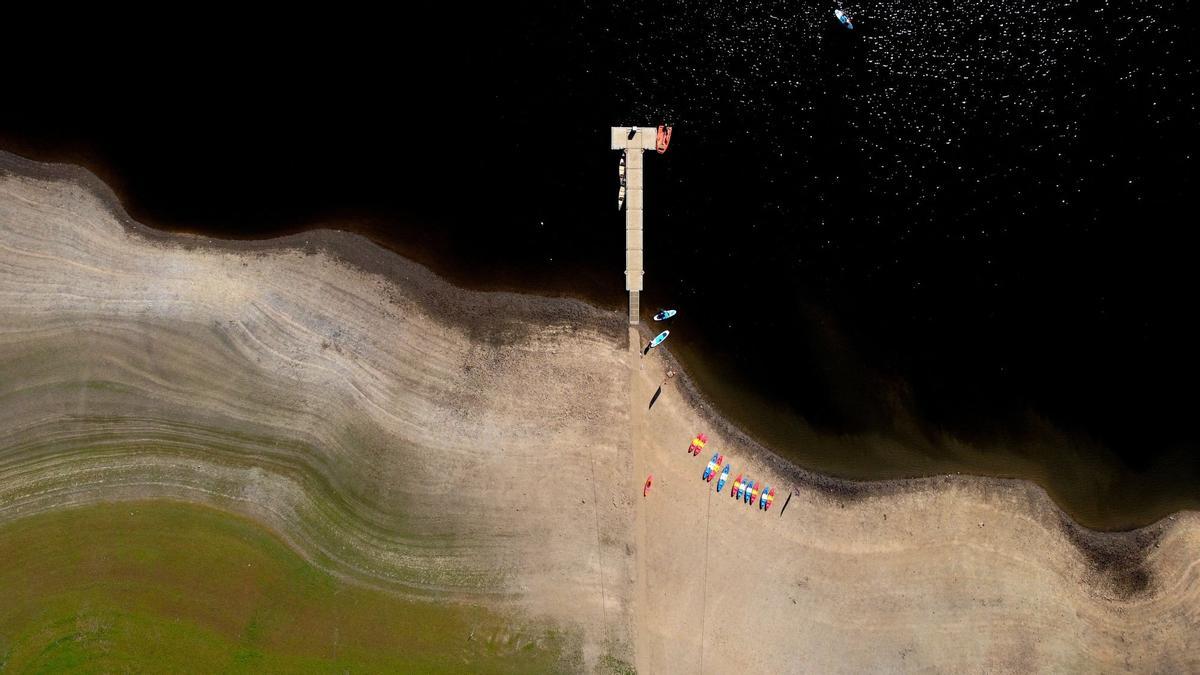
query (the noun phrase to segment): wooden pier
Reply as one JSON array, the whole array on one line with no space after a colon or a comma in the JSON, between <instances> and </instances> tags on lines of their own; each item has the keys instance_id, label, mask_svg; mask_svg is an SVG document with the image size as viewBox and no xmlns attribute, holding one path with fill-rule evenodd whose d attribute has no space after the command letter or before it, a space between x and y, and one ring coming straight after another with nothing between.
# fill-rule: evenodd
<instances>
[{"instance_id":1,"label":"wooden pier","mask_svg":"<svg viewBox=\"0 0 1200 675\"><path fill-rule=\"evenodd\" d=\"M643 288L643 155L644 151L656 151L657 127L626 127L611 127L611 149L625 151L625 184L626 238L625 268L626 288L629 293L629 325L637 325L640 320L639 296Z\"/></svg>"}]
</instances>

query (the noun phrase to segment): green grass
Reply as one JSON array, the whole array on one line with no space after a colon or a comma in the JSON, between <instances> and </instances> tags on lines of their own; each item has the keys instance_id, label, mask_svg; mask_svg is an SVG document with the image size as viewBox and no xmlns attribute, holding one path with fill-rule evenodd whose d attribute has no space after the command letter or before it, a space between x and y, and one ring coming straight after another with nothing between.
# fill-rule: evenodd
<instances>
[{"instance_id":1,"label":"green grass","mask_svg":"<svg viewBox=\"0 0 1200 675\"><path fill-rule=\"evenodd\" d=\"M554 631L512 624L512 620L473 606L404 600L388 593L347 584L308 564L276 537L253 522L204 507L168 502L138 502L94 505L30 517L0 526L0 672L545 672L578 667L578 654L568 649L568 640Z\"/></svg>"}]
</instances>

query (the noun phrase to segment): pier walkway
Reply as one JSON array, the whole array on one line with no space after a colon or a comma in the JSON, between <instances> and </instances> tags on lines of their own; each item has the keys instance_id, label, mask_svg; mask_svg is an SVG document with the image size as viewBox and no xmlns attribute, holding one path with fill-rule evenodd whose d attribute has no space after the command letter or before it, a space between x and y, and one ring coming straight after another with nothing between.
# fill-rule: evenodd
<instances>
[{"instance_id":1,"label":"pier walkway","mask_svg":"<svg viewBox=\"0 0 1200 675\"><path fill-rule=\"evenodd\" d=\"M611 149L624 151L626 162L626 187L625 200L626 222L626 270L626 288L629 293L629 325L638 325L640 318L639 296L643 288L643 180L644 150L656 151L657 127L626 127L611 127Z\"/></svg>"}]
</instances>

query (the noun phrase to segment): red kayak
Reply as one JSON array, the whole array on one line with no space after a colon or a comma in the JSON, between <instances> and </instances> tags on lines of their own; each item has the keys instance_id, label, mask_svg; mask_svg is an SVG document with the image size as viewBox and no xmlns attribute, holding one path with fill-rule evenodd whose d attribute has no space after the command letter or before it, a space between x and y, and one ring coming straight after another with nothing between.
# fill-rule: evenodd
<instances>
[{"instance_id":1,"label":"red kayak","mask_svg":"<svg viewBox=\"0 0 1200 675\"><path fill-rule=\"evenodd\" d=\"M644 497L648 495L653 483L653 476L654 475L650 474L647 479L645 484L643 493Z\"/></svg>"},{"instance_id":2,"label":"red kayak","mask_svg":"<svg viewBox=\"0 0 1200 675\"><path fill-rule=\"evenodd\" d=\"M659 154L665 153L668 147L671 137L672 131L672 127L663 125L659 125L657 129L656 144L656 149Z\"/></svg>"}]
</instances>

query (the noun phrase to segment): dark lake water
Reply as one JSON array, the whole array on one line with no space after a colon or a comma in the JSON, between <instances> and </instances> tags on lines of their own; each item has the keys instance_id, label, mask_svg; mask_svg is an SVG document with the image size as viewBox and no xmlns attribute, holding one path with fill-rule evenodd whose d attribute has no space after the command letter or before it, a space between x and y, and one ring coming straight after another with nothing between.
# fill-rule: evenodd
<instances>
[{"instance_id":1,"label":"dark lake water","mask_svg":"<svg viewBox=\"0 0 1200 675\"><path fill-rule=\"evenodd\" d=\"M623 304L623 214L615 210L616 155L607 149L610 124L672 122L676 129L670 153L646 158L646 306L679 308L670 340L720 407L800 465L847 477L883 478L951 471L1033 477L1082 523L1125 528L1200 502L1195 294L1197 99L1196 31L1181 2L1017 2L846 2L857 28L846 32L832 17L833 4L776 2L519 4L468 16L426 8L364 30L334 21L266 49L254 31L224 40L216 51L204 36L156 36L144 51L96 52L87 72L61 82L38 70L13 89L29 94L0 113L0 144L30 157L83 162L116 188L135 217L154 226L260 238L316 225L355 229L464 283L579 295L614 307ZM831 450L806 442L809 426L825 433L874 435L896 441L887 452ZM169 78L146 53L168 54Z\"/></svg>"}]
</instances>

